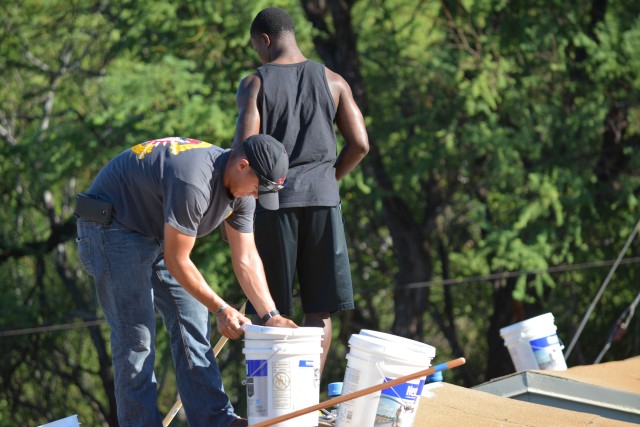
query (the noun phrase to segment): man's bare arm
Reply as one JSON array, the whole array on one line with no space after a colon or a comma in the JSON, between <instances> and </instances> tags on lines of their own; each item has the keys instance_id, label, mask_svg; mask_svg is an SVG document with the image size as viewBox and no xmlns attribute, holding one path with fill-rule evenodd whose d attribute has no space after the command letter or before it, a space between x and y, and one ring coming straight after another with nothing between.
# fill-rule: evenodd
<instances>
[{"instance_id":1,"label":"man's bare arm","mask_svg":"<svg viewBox=\"0 0 640 427\"><path fill-rule=\"evenodd\" d=\"M369 151L369 144L368 137L362 114L353 97L351 89L346 81L339 75L325 68L327 77L337 109L336 116L336 124L341 134L345 140L345 144L338 156L335 166L336 170L336 178L340 180L356 167Z\"/></svg>"},{"instance_id":2,"label":"man's bare arm","mask_svg":"<svg viewBox=\"0 0 640 427\"><path fill-rule=\"evenodd\" d=\"M260 115L258 107L258 97L260 93L261 85L261 79L256 73L243 79L240 84L236 96L236 101L238 109L238 116L236 124L236 130L233 145L235 147L247 138L260 132Z\"/></svg>"},{"instance_id":3,"label":"man's bare arm","mask_svg":"<svg viewBox=\"0 0 640 427\"><path fill-rule=\"evenodd\" d=\"M217 329L224 336L231 339L238 339L242 334L242 325L251 321L229 305L220 312L217 311L226 305L225 301L213 291L190 258L190 254L195 244L195 237L189 236L179 231L168 224L164 224L164 257L166 266L169 271L182 287L212 312L216 314Z\"/></svg>"},{"instance_id":4,"label":"man's bare arm","mask_svg":"<svg viewBox=\"0 0 640 427\"><path fill-rule=\"evenodd\" d=\"M260 318L276 308L267 284L262 261L256 248L253 233L242 233L236 230L225 222L226 231L231 251L233 263L233 267L239 282L245 294L251 302ZM279 315L268 320L266 326L298 327L294 322Z\"/></svg>"}]
</instances>

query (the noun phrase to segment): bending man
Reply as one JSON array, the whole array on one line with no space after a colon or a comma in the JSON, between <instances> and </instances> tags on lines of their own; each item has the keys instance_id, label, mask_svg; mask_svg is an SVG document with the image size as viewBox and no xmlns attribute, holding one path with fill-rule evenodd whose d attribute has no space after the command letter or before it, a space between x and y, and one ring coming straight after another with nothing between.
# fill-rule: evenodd
<instances>
[{"instance_id":1,"label":"bending man","mask_svg":"<svg viewBox=\"0 0 640 427\"><path fill-rule=\"evenodd\" d=\"M156 324L154 306L160 313L169 332L179 394L190 426L226 427L247 425L246 419L237 417L222 384L220 372L209 343L210 333L209 311L215 314L218 331L228 338L237 339L242 335L242 324L250 321L213 291L189 257L197 237L205 236L223 223L230 247L234 271L245 294L268 326L297 327L292 321L277 315L265 278L263 267L254 244L253 217L257 197L269 209L278 209L277 191L283 187L288 171L288 160L283 145L270 136L258 135L248 139L238 149L226 150L204 142L186 138L165 138L142 143L116 156L100 171L88 192L91 196L78 198L76 208L78 219L78 253L85 270L94 278L99 302L110 325L118 419L121 427L162 425L156 402L156 383L154 372Z\"/></svg>"}]
</instances>

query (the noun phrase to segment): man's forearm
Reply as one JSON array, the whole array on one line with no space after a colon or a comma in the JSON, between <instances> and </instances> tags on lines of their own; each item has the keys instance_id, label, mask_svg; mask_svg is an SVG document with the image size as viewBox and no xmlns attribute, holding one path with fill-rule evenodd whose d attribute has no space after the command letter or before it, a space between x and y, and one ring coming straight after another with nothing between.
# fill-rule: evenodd
<instances>
[{"instance_id":1,"label":"man's forearm","mask_svg":"<svg viewBox=\"0 0 640 427\"><path fill-rule=\"evenodd\" d=\"M271 296L267 283L262 263L260 257L256 255L248 258L247 260L234 262L234 269L241 287L247 297L251 302L259 316L261 317L275 308L275 304Z\"/></svg>"},{"instance_id":2,"label":"man's forearm","mask_svg":"<svg viewBox=\"0 0 640 427\"><path fill-rule=\"evenodd\" d=\"M185 290L200 302L207 307L208 311L215 312L225 303L223 299L213 291L195 265L191 262L172 262L165 259L166 264L169 271Z\"/></svg>"},{"instance_id":3,"label":"man's forearm","mask_svg":"<svg viewBox=\"0 0 640 427\"><path fill-rule=\"evenodd\" d=\"M335 171L336 179L338 180L342 179L358 165L367 154L368 150L363 149L359 149L349 146L345 146L341 151L336 161L335 165L336 173Z\"/></svg>"}]
</instances>

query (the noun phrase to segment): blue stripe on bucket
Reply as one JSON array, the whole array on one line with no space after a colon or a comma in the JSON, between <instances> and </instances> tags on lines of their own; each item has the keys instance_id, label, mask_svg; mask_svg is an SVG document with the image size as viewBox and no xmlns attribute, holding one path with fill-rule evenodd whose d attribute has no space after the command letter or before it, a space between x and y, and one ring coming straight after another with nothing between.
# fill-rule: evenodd
<instances>
[{"instance_id":1,"label":"blue stripe on bucket","mask_svg":"<svg viewBox=\"0 0 640 427\"><path fill-rule=\"evenodd\" d=\"M404 400L414 401L421 393L424 380L421 378L418 384L409 382L398 385L390 388L384 389L380 392L384 395L387 395L393 397L398 397ZM386 378L385 382L394 379L392 378Z\"/></svg>"},{"instance_id":2,"label":"blue stripe on bucket","mask_svg":"<svg viewBox=\"0 0 640 427\"><path fill-rule=\"evenodd\" d=\"M299 367L309 367L313 368L314 366L314 361L312 360L300 360L299 363Z\"/></svg>"},{"instance_id":3,"label":"blue stripe on bucket","mask_svg":"<svg viewBox=\"0 0 640 427\"><path fill-rule=\"evenodd\" d=\"M268 367L267 360L246 360L247 376L250 377L266 377L268 374Z\"/></svg>"},{"instance_id":4,"label":"blue stripe on bucket","mask_svg":"<svg viewBox=\"0 0 640 427\"><path fill-rule=\"evenodd\" d=\"M532 348L536 349L537 348L539 349L554 345L560 344L559 338L558 338L557 334L553 334L546 337L540 338L534 340L530 340L530 344Z\"/></svg>"}]
</instances>

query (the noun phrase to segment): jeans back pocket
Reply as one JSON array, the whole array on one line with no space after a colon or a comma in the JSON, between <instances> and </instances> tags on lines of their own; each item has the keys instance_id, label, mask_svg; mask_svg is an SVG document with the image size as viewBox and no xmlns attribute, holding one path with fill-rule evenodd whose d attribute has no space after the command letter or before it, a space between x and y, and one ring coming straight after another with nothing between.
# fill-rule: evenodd
<instances>
[{"instance_id":1,"label":"jeans back pocket","mask_svg":"<svg viewBox=\"0 0 640 427\"><path fill-rule=\"evenodd\" d=\"M94 276L91 255L91 242L90 238L86 237L77 237L76 240L78 255L78 257L82 265L85 270L90 276Z\"/></svg>"}]
</instances>

